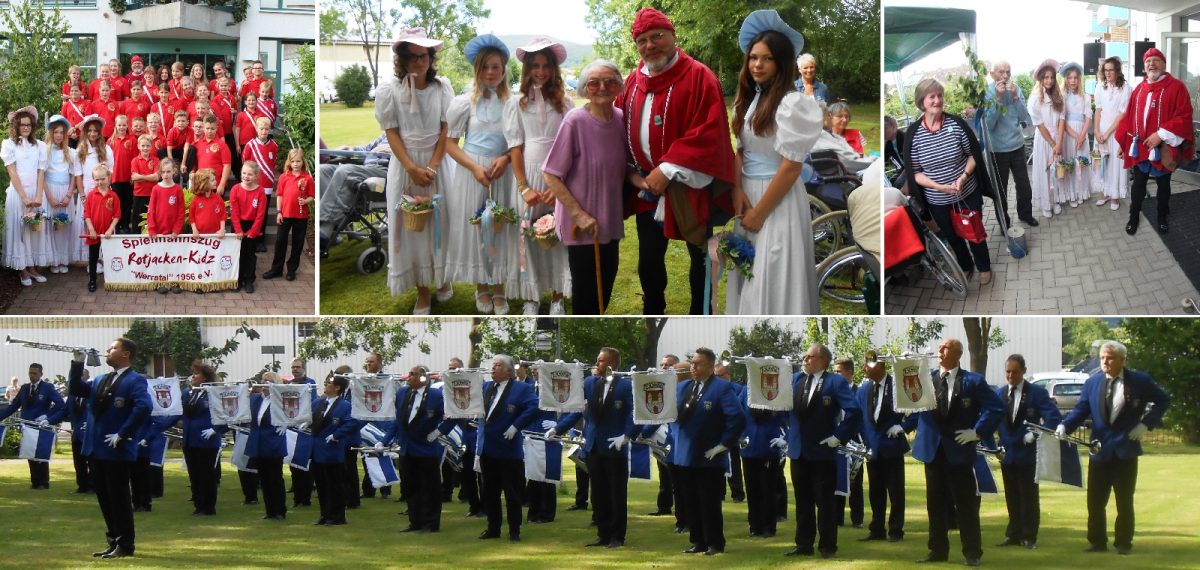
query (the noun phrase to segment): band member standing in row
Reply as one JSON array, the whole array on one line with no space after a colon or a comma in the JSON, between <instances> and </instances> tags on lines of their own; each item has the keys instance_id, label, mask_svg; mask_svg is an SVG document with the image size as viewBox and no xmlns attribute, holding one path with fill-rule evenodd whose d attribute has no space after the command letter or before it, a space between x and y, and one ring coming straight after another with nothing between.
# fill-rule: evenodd
<instances>
[{"instance_id":1,"label":"band member standing in row","mask_svg":"<svg viewBox=\"0 0 1200 570\"><path fill-rule=\"evenodd\" d=\"M864 516L863 483L864 469L859 469L852 474L849 483L849 496L835 494L834 516L836 525L840 527L845 525L845 514L847 503L849 504L851 524L855 528L862 528ZM854 364L851 358L844 357L836 359L833 363L833 371L847 379L852 397L857 403L857 395L861 384L855 382ZM852 440L858 443L862 443L862 435L856 435ZM860 415L865 412L860 405Z\"/></svg>"},{"instance_id":2,"label":"band member standing in row","mask_svg":"<svg viewBox=\"0 0 1200 570\"><path fill-rule=\"evenodd\" d=\"M71 431L71 450L77 487L75 494L95 493L95 485L87 457L82 453L87 415L87 397L68 396L67 402L69 411L69 419ZM85 368L81 373L81 382L90 384L91 380L89 371Z\"/></svg>"},{"instance_id":3,"label":"band member standing in row","mask_svg":"<svg viewBox=\"0 0 1200 570\"><path fill-rule=\"evenodd\" d=\"M664 457L657 461L657 470L659 482L659 487L656 504L657 508L654 512L649 513L650 516L664 516L672 514L672 509L674 502L674 493L671 474L671 466ZM665 354L660 361L660 369L673 369L680 361L677 355L671 354ZM683 520L677 516L677 523Z\"/></svg>"},{"instance_id":4,"label":"band member standing in row","mask_svg":"<svg viewBox=\"0 0 1200 570\"><path fill-rule=\"evenodd\" d=\"M251 399L251 420L250 432L246 447L246 455L254 460L263 492L263 500L265 512L263 519L276 520L285 520L287 511L286 496L282 474L283 459L287 456L286 426L275 426L272 420L269 397L264 394L255 394ZM272 371L263 374L261 381L265 384L274 383L279 379Z\"/></svg>"},{"instance_id":5,"label":"band member standing in row","mask_svg":"<svg viewBox=\"0 0 1200 570\"><path fill-rule=\"evenodd\" d=\"M345 525L346 491L344 464L348 442L359 429L359 422L351 418L351 404L344 396L348 388L348 381L343 375L325 379L324 386L324 397L314 406L312 423L313 445L312 465L315 472L321 515L315 525Z\"/></svg>"},{"instance_id":6,"label":"band member standing in row","mask_svg":"<svg viewBox=\"0 0 1200 570\"><path fill-rule=\"evenodd\" d=\"M528 508L526 521L532 524L538 524L554 522L557 512L557 503L556 498L557 484L533 479L527 479L525 493L525 504ZM560 413L543 409L539 407L530 426L535 430L548 430L556 426ZM540 391L536 369L527 365L518 365L517 370L517 380L526 384L532 388L540 400Z\"/></svg>"},{"instance_id":7,"label":"band member standing in row","mask_svg":"<svg viewBox=\"0 0 1200 570\"><path fill-rule=\"evenodd\" d=\"M293 508L304 506L311 506L311 498L314 487L313 474L311 463L309 470L298 469L289 465L289 469L291 477L291 488L293 495ZM303 384L316 385L315 379L307 376L305 359L295 358L289 366L293 376L290 384ZM302 438L313 438L310 434L299 433L297 437L298 441Z\"/></svg>"},{"instance_id":8,"label":"band member standing in row","mask_svg":"<svg viewBox=\"0 0 1200 570\"><path fill-rule=\"evenodd\" d=\"M440 466L445 450L437 440L444 432L448 433L454 426L452 421L444 421L444 398L442 389L429 386L428 380L429 372L425 366L417 365L410 370L406 385L396 393L396 418L394 431L388 435L387 441L399 443L404 448L403 463L403 477L409 481L406 492L409 526L401 531L439 532L442 512Z\"/></svg>"},{"instance_id":9,"label":"band member standing in row","mask_svg":"<svg viewBox=\"0 0 1200 570\"><path fill-rule=\"evenodd\" d=\"M39 429L52 429L51 425L60 423L67 414L68 409L63 399L51 382L42 381L43 369L42 364L32 363L27 370L30 382L21 387L16 396L0 414L0 422L19 410L21 419L38 424ZM32 489L49 489L49 462L30 460L28 462Z\"/></svg>"},{"instance_id":10,"label":"band member standing in row","mask_svg":"<svg viewBox=\"0 0 1200 570\"><path fill-rule=\"evenodd\" d=\"M795 546L786 555L814 555L813 543L819 531L820 537L817 548L823 558L830 558L837 553L837 528L834 510L836 503L834 494L837 476L836 449L858 433L860 426L860 410L851 393L848 380L839 374L829 371L832 355L828 348L814 343L804 355L803 371L793 376L793 412L789 414L788 455L791 460L791 472L796 500L796 523Z\"/></svg>"},{"instance_id":11,"label":"band member standing in row","mask_svg":"<svg viewBox=\"0 0 1200 570\"><path fill-rule=\"evenodd\" d=\"M1075 407L1056 429L1060 437L1072 432L1087 420L1091 420L1091 437L1101 443L1100 451L1090 456L1087 479L1088 543L1087 553L1107 551L1107 524L1106 509L1111 491L1115 494L1117 512L1113 545L1119 554L1130 554L1135 526L1133 501L1138 471L1138 458L1143 452L1140 441L1147 431L1161 426L1163 415L1170 406L1170 396L1146 373L1125 368L1127 348L1117 341L1106 341L1100 348L1101 371L1088 378Z\"/></svg>"},{"instance_id":12,"label":"band member standing in row","mask_svg":"<svg viewBox=\"0 0 1200 570\"><path fill-rule=\"evenodd\" d=\"M485 415L478 431L476 448L483 484L482 505L487 517L487 528L479 535L480 539L499 538L503 515L500 496L503 491L510 541L519 543L522 515L522 487L524 480L522 441L518 432L531 426L537 410L537 399L531 387L521 382L513 382L514 372L513 360L510 356L498 354L493 359L491 380L484 382Z\"/></svg>"},{"instance_id":13,"label":"band member standing in row","mask_svg":"<svg viewBox=\"0 0 1200 570\"><path fill-rule=\"evenodd\" d=\"M870 381L859 388L856 397L863 416L861 434L870 453L867 459L866 468L869 480L869 500L872 513L868 534L864 541L887 539L890 543L902 541L905 509L904 480L904 456L910 449L902 424L903 416L894 410L895 380L886 370L885 364L878 360L874 352L867 352L863 375ZM889 499L891 503L891 516L886 513Z\"/></svg>"},{"instance_id":14,"label":"band member standing in row","mask_svg":"<svg viewBox=\"0 0 1200 570\"><path fill-rule=\"evenodd\" d=\"M194 508L193 515L214 515L219 485L219 474L218 456L222 439L228 428L224 426L214 426L211 421L207 391L202 386L206 383L217 382L213 368L197 360L193 365L192 388L186 397L183 408L183 434L182 443Z\"/></svg>"},{"instance_id":15,"label":"band member standing in row","mask_svg":"<svg viewBox=\"0 0 1200 570\"><path fill-rule=\"evenodd\" d=\"M765 538L776 536L778 517L774 475L778 465L786 456L788 416L787 412L749 408L748 399L742 399L743 412L746 418L746 424L743 434L746 445L741 451L750 535Z\"/></svg>"},{"instance_id":16,"label":"band member standing in row","mask_svg":"<svg viewBox=\"0 0 1200 570\"><path fill-rule=\"evenodd\" d=\"M137 349L135 342L125 338L117 338L106 351L106 363L113 369L89 384L80 380L87 354L82 350L75 350L68 379L69 395L88 398L83 453L91 459L91 468L95 478L97 498L106 527L107 549L93 553L95 557L112 558L131 556L135 553L135 530L130 493L130 469L137 456L136 443L132 438L149 418L152 406L145 377L132 369L131 364Z\"/></svg>"}]
</instances>

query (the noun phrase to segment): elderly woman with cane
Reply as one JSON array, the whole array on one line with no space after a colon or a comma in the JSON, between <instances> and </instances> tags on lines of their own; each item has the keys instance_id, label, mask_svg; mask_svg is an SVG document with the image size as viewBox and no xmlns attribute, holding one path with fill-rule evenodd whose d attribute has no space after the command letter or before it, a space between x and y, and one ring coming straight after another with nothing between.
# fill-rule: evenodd
<instances>
[{"instance_id":1,"label":"elderly woman with cane","mask_svg":"<svg viewBox=\"0 0 1200 570\"><path fill-rule=\"evenodd\" d=\"M571 281L573 314L602 314L610 299L619 264L619 241L623 237L622 188L628 170L625 160L625 135L622 111L612 105L623 86L622 77L614 62L598 59L587 65L578 78L578 94L589 101L566 114L542 168L547 185L557 201L554 212L559 238L566 245Z\"/></svg>"}]
</instances>

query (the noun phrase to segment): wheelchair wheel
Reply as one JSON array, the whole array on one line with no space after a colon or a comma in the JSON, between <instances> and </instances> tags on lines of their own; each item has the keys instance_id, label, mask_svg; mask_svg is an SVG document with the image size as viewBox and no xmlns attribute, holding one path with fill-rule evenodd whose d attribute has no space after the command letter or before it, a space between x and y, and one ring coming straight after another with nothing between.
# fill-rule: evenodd
<instances>
[{"instance_id":1,"label":"wheelchair wheel","mask_svg":"<svg viewBox=\"0 0 1200 570\"><path fill-rule=\"evenodd\" d=\"M820 295L833 299L855 304L865 304L865 299L863 287L867 269L861 254L855 246L843 248L830 255L817 266L818 286Z\"/></svg>"},{"instance_id":2,"label":"wheelchair wheel","mask_svg":"<svg viewBox=\"0 0 1200 570\"><path fill-rule=\"evenodd\" d=\"M387 254L382 248L376 247L372 247L363 251L359 256L357 260L357 268L361 274L368 275L379 271L387 265Z\"/></svg>"},{"instance_id":3,"label":"wheelchair wheel","mask_svg":"<svg viewBox=\"0 0 1200 570\"><path fill-rule=\"evenodd\" d=\"M967 295L967 277L957 262L954 254L947 244L931 231L925 231L925 238L926 251L921 263L932 275L936 281L960 298L965 299Z\"/></svg>"},{"instance_id":4,"label":"wheelchair wheel","mask_svg":"<svg viewBox=\"0 0 1200 570\"><path fill-rule=\"evenodd\" d=\"M815 220L821 216L829 213L833 211L826 203L812 194L808 194L808 200L810 204L811 219Z\"/></svg>"},{"instance_id":5,"label":"wheelchair wheel","mask_svg":"<svg viewBox=\"0 0 1200 570\"><path fill-rule=\"evenodd\" d=\"M841 249L844 243L844 229L848 224L848 211L842 210L822 215L812 221L812 229L814 241L814 263L819 264L831 254Z\"/></svg>"}]
</instances>

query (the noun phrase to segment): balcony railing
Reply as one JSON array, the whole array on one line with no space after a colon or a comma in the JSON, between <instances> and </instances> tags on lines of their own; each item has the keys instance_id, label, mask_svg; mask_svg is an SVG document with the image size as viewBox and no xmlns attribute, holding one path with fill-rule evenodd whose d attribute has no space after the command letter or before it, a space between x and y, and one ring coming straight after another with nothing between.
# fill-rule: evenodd
<instances>
[{"instance_id":1,"label":"balcony railing","mask_svg":"<svg viewBox=\"0 0 1200 570\"><path fill-rule=\"evenodd\" d=\"M133 10L151 7L158 5L176 3L182 1L189 4L205 6L212 9L228 13L232 13L233 9L231 6L227 5L214 6L202 0L125 0L126 10Z\"/></svg>"}]
</instances>

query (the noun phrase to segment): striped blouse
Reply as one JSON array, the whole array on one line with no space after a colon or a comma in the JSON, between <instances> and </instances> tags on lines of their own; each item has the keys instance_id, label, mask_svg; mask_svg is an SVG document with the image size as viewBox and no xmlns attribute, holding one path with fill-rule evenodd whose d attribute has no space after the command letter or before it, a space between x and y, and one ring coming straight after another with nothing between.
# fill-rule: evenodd
<instances>
[{"instance_id":1,"label":"striped blouse","mask_svg":"<svg viewBox=\"0 0 1200 570\"><path fill-rule=\"evenodd\" d=\"M948 118L943 118L942 127L936 132L929 132L922 121L915 130L911 146L911 160L914 172L922 172L931 179L940 184L951 184L965 171L968 159L971 155L967 134L956 123ZM976 185L974 177L968 176L963 192L958 197L929 188L923 188L928 204L945 205L956 203L975 191Z\"/></svg>"}]
</instances>

